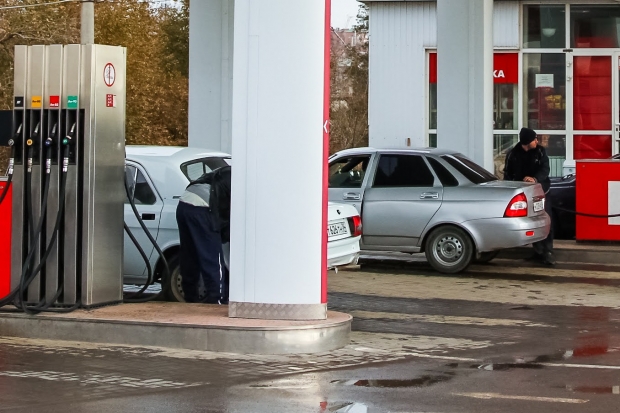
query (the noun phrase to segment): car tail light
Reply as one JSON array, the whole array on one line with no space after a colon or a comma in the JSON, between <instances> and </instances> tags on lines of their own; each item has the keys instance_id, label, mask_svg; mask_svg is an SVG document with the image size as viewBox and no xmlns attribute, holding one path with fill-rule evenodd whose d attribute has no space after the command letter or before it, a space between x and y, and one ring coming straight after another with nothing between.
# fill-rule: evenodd
<instances>
[{"instance_id":1,"label":"car tail light","mask_svg":"<svg viewBox=\"0 0 620 413\"><path fill-rule=\"evenodd\" d=\"M362 226L361 217L359 216L352 216L354 217L349 217L348 220L350 231L353 237L361 236L362 234Z\"/></svg>"},{"instance_id":2,"label":"car tail light","mask_svg":"<svg viewBox=\"0 0 620 413\"><path fill-rule=\"evenodd\" d=\"M504 214L504 217L526 217L528 213L528 206L527 199L524 193L520 193L512 198L507 207Z\"/></svg>"}]
</instances>

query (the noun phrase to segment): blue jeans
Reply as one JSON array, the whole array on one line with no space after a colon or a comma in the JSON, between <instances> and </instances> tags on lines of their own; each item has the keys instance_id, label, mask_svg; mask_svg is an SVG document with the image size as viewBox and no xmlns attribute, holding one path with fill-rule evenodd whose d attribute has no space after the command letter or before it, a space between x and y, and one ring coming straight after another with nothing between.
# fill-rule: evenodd
<instances>
[{"instance_id":1,"label":"blue jeans","mask_svg":"<svg viewBox=\"0 0 620 413\"><path fill-rule=\"evenodd\" d=\"M199 302L199 286L200 277L201 275L206 289L206 298L203 302L212 303L217 303L228 299L228 295L226 278L227 272L223 263L221 236L209 207L198 207L180 201L177 208L176 213L180 239L180 270L182 277L182 286L186 303Z\"/></svg>"}]
</instances>

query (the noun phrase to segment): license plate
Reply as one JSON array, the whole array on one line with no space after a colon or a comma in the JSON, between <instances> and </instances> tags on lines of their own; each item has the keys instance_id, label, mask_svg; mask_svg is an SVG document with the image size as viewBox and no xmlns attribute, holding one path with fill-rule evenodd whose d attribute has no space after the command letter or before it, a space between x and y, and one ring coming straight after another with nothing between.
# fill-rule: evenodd
<instances>
[{"instance_id":1,"label":"license plate","mask_svg":"<svg viewBox=\"0 0 620 413\"><path fill-rule=\"evenodd\" d=\"M539 212L543 210L544 210L544 204L545 200L543 199L544 200L537 201L533 203L533 206L534 212Z\"/></svg>"},{"instance_id":2,"label":"license plate","mask_svg":"<svg viewBox=\"0 0 620 413\"><path fill-rule=\"evenodd\" d=\"M349 232L347 227L344 222L339 222L337 223L333 223L329 224L327 229L328 237L338 236L339 235L348 234Z\"/></svg>"}]
</instances>

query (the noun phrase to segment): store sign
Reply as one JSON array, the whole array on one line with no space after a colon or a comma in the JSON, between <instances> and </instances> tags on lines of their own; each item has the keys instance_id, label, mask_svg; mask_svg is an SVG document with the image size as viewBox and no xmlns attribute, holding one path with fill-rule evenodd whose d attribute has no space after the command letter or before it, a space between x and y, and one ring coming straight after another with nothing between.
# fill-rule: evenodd
<instances>
[{"instance_id":1,"label":"store sign","mask_svg":"<svg viewBox=\"0 0 620 413\"><path fill-rule=\"evenodd\" d=\"M494 53L494 66L493 75L494 83L499 84L503 83L510 84L514 84L518 83L518 53ZM429 83L437 83L437 53L429 53Z\"/></svg>"}]
</instances>

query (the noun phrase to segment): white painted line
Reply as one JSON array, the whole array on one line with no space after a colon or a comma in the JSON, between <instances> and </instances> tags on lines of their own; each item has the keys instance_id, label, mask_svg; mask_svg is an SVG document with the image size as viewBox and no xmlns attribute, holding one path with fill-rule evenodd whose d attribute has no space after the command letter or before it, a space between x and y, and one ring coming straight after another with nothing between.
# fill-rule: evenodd
<instances>
[{"instance_id":1,"label":"white painted line","mask_svg":"<svg viewBox=\"0 0 620 413\"><path fill-rule=\"evenodd\" d=\"M562 403L581 404L589 402L589 400L583 399L555 398L545 397L525 396L509 395L505 395L497 393L451 393L454 395L488 400L493 399L498 399L519 400L528 401L547 402Z\"/></svg>"},{"instance_id":2,"label":"white painted line","mask_svg":"<svg viewBox=\"0 0 620 413\"><path fill-rule=\"evenodd\" d=\"M574 368L597 369L620 370L620 366L597 365L579 364L552 363L536 363L536 364L547 367L557 367Z\"/></svg>"},{"instance_id":3,"label":"white painted line","mask_svg":"<svg viewBox=\"0 0 620 413\"><path fill-rule=\"evenodd\" d=\"M444 356L425 354L418 353L412 352L406 352L406 355L409 355L421 358L437 359L444 360L454 361L473 362L479 362L481 363L482 361L478 359L468 358L454 357L448 356Z\"/></svg>"}]
</instances>

